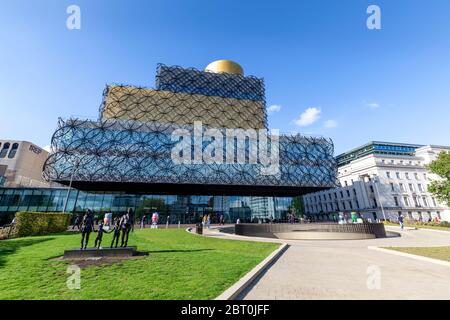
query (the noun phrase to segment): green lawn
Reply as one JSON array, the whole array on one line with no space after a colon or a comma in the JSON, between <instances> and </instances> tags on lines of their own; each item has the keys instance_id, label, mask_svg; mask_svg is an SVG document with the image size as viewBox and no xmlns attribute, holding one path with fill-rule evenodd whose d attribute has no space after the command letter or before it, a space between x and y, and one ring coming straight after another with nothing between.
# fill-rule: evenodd
<instances>
[{"instance_id":1,"label":"green lawn","mask_svg":"<svg viewBox=\"0 0 450 320\"><path fill-rule=\"evenodd\" d=\"M68 290L66 283L68 262L52 259L63 254L64 249L78 248L80 239L80 234L62 234L47 236L22 238L0 242L0 299L213 299L229 287L277 248L278 244L208 238L188 233L182 229L147 229L142 231L138 230L131 234L129 244L138 246L138 251L148 251L150 256L127 260L112 265L90 266L81 269L81 290ZM108 234L104 238L103 245L108 246L112 235ZM96 235L92 233L89 245L93 245Z\"/></svg>"},{"instance_id":2,"label":"green lawn","mask_svg":"<svg viewBox=\"0 0 450 320\"><path fill-rule=\"evenodd\" d=\"M421 229L425 229L438 230L450 232L450 227L436 226L426 225L410 224L406 223L405 226L406 227L411 227ZM400 226L398 225L400 224L396 223L385 222L384 224L387 226Z\"/></svg>"},{"instance_id":3,"label":"green lawn","mask_svg":"<svg viewBox=\"0 0 450 320\"><path fill-rule=\"evenodd\" d=\"M418 255L427 257L441 260L450 261L450 247L388 247L385 249L389 249L398 251L406 253Z\"/></svg>"}]
</instances>

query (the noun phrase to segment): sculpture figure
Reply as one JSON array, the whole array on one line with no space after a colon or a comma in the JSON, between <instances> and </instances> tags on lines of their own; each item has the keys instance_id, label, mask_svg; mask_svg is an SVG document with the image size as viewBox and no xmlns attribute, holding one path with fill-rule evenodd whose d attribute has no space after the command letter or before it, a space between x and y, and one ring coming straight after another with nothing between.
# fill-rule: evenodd
<instances>
[{"instance_id":1,"label":"sculpture figure","mask_svg":"<svg viewBox=\"0 0 450 320\"><path fill-rule=\"evenodd\" d=\"M104 223L105 222L101 221L99 227L97 231L97 238L96 236L94 247L99 249L102 241L103 233L108 232L103 229L104 225Z\"/></svg>"},{"instance_id":2,"label":"sculpture figure","mask_svg":"<svg viewBox=\"0 0 450 320\"><path fill-rule=\"evenodd\" d=\"M81 244L81 249L86 249L87 246L89 241L90 234L93 230L94 226L93 225L93 215L91 210L87 209L86 212L83 217L80 226L80 230L82 235Z\"/></svg>"},{"instance_id":3,"label":"sculpture figure","mask_svg":"<svg viewBox=\"0 0 450 320\"><path fill-rule=\"evenodd\" d=\"M135 217L135 216L134 212L132 208L129 208L127 212L129 219L131 227L131 231L135 232L134 231Z\"/></svg>"},{"instance_id":4,"label":"sculpture figure","mask_svg":"<svg viewBox=\"0 0 450 320\"><path fill-rule=\"evenodd\" d=\"M120 219L116 217L114 220L112 232L113 232L113 236L112 241L110 247L113 248L115 241L115 247L117 248L121 230L121 217Z\"/></svg>"},{"instance_id":5,"label":"sculpture figure","mask_svg":"<svg viewBox=\"0 0 450 320\"><path fill-rule=\"evenodd\" d=\"M132 214L132 209L129 209L127 213L122 216L120 220L121 221L120 224L122 230L122 234L121 247L127 247L128 242L129 234L132 228L132 222L130 218L130 210Z\"/></svg>"}]
</instances>

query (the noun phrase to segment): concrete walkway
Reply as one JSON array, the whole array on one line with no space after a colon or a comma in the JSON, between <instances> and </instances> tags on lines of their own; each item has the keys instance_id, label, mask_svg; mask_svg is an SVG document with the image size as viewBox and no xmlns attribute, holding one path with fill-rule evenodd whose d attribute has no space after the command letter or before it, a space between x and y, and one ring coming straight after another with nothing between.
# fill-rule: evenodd
<instances>
[{"instance_id":1,"label":"concrete walkway","mask_svg":"<svg viewBox=\"0 0 450 320\"><path fill-rule=\"evenodd\" d=\"M367 249L369 245L382 247L397 246L450 246L450 233L441 233L423 230L406 230L401 233L403 237L363 240L319 241L282 241L290 244L289 249L256 281L237 298L243 299L450 299L450 267L438 265L432 263ZM220 234L213 230L206 230L205 235L232 239L280 242L276 239L255 239L244 237ZM399 228L388 226L388 230L400 232Z\"/></svg>"}]
</instances>

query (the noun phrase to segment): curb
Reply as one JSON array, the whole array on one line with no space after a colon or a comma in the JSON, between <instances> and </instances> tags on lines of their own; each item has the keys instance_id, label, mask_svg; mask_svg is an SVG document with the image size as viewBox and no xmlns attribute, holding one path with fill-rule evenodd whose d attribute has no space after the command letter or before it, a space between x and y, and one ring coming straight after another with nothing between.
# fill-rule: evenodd
<instances>
[{"instance_id":1,"label":"curb","mask_svg":"<svg viewBox=\"0 0 450 320\"><path fill-rule=\"evenodd\" d=\"M450 267L450 262L442 260L426 257L408 253L406 253L399 251L382 248L374 246L368 246L368 249L382 252L394 255L401 256L421 261L423 261L439 265Z\"/></svg>"},{"instance_id":2,"label":"curb","mask_svg":"<svg viewBox=\"0 0 450 320\"><path fill-rule=\"evenodd\" d=\"M229 288L222 293L222 294L215 298L215 300L233 300L246 288L264 271L275 261L286 251L289 246L287 243L283 243L278 249L273 252L266 258L249 272Z\"/></svg>"}]
</instances>

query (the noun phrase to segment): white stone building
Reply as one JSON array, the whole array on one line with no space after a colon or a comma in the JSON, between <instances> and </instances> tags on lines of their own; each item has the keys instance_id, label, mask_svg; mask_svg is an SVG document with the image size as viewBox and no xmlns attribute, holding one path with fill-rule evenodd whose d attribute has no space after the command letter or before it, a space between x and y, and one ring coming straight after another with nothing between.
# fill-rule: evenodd
<instances>
[{"instance_id":1,"label":"white stone building","mask_svg":"<svg viewBox=\"0 0 450 320\"><path fill-rule=\"evenodd\" d=\"M342 187L305 195L303 196L306 214L322 220L334 219L338 212L357 212L366 220L388 219L396 221L401 212L406 219L426 221L437 218L441 220L450 221L450 208L437 200L427 189L431 181L438 178L427 170L425 165L434 160L441 151L450 151L450 147L429 145L425 146L406 144L379 142L371 142L336 157L338 164L338 177Z\"/></svg>"}]
</instances>

